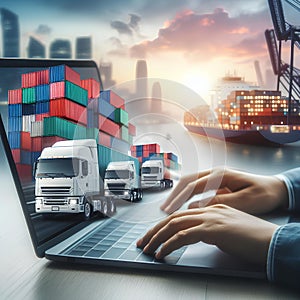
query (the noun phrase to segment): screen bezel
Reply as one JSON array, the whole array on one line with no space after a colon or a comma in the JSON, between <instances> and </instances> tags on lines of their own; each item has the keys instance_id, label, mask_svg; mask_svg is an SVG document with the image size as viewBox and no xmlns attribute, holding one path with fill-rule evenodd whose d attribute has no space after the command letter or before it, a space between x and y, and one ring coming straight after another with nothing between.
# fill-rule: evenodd
<instances>
[{"instance_id":1,"label":"screen bezel","mask_svg":"<svg viewBox=\"0 0 300 300\"><path fill-rule=\"evenodd\" d=\"M7 135L1 114L0 115L0 131L2 143L8 162L22 209L30 235L36 255L41 258L45 256L45 251L50 248L61 242L89 224L88 222L82 222L53 237L48 240L43 242L39 242L37 237L36 232L26 206L24 193L21 182L16 167L8 140ZM10 59L0 58L0 68L46 68L57 65L64 64L72 68L94 68L98 77L101 87L102 83L100 73L97 64L91 60L62 60L40 59L22 59L14 58Z\"/></svg>"}]
</instances>

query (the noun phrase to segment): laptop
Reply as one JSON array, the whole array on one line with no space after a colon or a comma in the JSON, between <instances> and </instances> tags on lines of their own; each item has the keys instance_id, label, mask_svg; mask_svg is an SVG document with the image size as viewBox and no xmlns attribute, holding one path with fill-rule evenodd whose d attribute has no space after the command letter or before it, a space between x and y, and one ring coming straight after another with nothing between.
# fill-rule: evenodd
<instances>
[{"instance_id":1,"label":"laptop","mask_svg":"<svg viewBox=\"0 0 300 300\"><path fill-rule=\"evenodd\" d=\"M80 151L75 150L75 143L79 147L89 147L90 152L95 151L95 145L102 160L105 151L115 151L106 156L105 166L111 161L115 161L122 157L122 161L137 161L128 154L132 141L128 138L127 143L118 143L120 136L116 137L117 133L107 132L114 126L108 111L106 116L102 115L103 125L107 118L109 127L99 135L99 115L96 126L93 120L93 116L84 110L79 117L75 114L83 107L80 96L75 102L77 96L72 95L75 105L75 112L71 108L65 113L66 104L62 103L58 111L53 108L50 114L49 102L68 98L64 97L67 89L66 82L76 82L77 87L82 83L90 80L90 86L86 89L92 93L94 86L96 95L91 95L85 105L94 107L93 98L98 98L97 91L102 84L97 65L92 61L0 59L1 110L0 129L2 142L12 174L36 254L40 258L45 257L50 260L73 263L136 269L153 269L157 270L237 276L253 278L265 278L265 271L262 267L242 261L224 253L214 246L201 243L183 247L172 253L163 260L158 261L153 257L145 254L136 247L136 241L156 223L166 216L158 207L167 196L171 189L144 191L144 198L133 202L114 196L105 196L104 192L91 198L90 206L85 209L85 203L75 197L68 197L69 190L58 189L59 181L75 182L75 177L85 177L79 172L84 172L84 161L80 167L72 159L72 174L41 171L42 160L48 162L50 158L58 160L64 155L59 150L73 147L73 155L79 155ZM63 95L49 100L49 87L51 83L51 77L53 82L62 81L65 85ZM108 107L114 106L126 115L126 107L118 97ZM101 172L99 190L104 189L105 168L101 165L99 172ZM63 194L65 197L65 203L71 210L63 211L62 204L58 202ZM46 90L32 96L38 85L43 86ZM41 156L46 155L45 148L58 152L48 154L47 159ZM63 77L60 79L53 79L56 72ZM43 198L39 193L39 188L48 196ZM45 185L37 187L37 181ZM110 146L107 141L107 136L110 136ZM54 89L53 93L61 93ZM38 128L42 125L48 127ZM68 129L72 134L68 135ZM87 146L90 142L93 146ZM55 73L50 76L49 72ZM152 145L157 141L153 140Z\"/></svg>"}]
</instances>

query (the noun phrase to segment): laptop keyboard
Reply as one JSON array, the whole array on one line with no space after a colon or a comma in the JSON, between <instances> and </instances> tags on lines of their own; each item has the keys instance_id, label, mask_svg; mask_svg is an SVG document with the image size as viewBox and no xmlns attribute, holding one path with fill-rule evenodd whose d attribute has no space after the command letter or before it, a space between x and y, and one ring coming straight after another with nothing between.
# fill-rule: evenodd
<instances>
[{"instance_id":1,"label":"laptop keyboard","mask_svg":"<svg viewBox=\"0 0 300 300\"><path fill-rule=\"evenodd\" d=\"M136 247L136 241L145 234L149 227L144 224L133 224L116 220L111 220L113 221L103 227L96 228L87 236L78 242L72 245L62 252L63 255L91 258L95 258L121 260L127 261L150 262L165 262L169 264L176 264L187 247L183 247L173 252L163 260L157 260L152 256L144 254L141 249Z\"/></svg>"}]
</instances>

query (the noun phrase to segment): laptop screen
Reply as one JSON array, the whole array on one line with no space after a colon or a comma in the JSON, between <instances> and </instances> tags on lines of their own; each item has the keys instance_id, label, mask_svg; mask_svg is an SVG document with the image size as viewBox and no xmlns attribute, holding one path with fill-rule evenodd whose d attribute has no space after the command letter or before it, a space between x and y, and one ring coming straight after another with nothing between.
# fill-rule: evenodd
<instances>
[{"instance_id":1,"label":"laptop screen","mask_svg":"<svg viewBox=\"0 0 300 300\"><path fill-rule=\"evenodd\" d=\"M164 99L161 95L150 98L132 93L132 87L136 92L145 82L129 82L108 90L103 90L98 68L93 61L37 60L2 59L0 63L0 89L1 135L7 136L3 140L30 233L38 256L44 256L44 251L102 216L116 216L123 221L156 221L164 216L158 208L164 200L181 174L194 173L200 169L212 167L224 163L224 144L201 139L202 145L198 145L188 133L183 124L184 111L202 102L189 90L180 85L167 81L160 83L164 93ZM125 206L127 210L123 215L117 212L124 212ZM159 85L154 79L153 86Z\"/></svg>"}]
</instances>

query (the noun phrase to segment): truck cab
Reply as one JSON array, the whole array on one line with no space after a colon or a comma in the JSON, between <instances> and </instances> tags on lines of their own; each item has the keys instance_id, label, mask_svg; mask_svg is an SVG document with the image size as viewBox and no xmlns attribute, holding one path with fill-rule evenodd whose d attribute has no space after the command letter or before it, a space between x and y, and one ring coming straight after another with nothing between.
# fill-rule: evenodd
<instances>
[{"instance_id":1,"label":"truck cab","mask_svg":"<svg viewBox=\"0 0 300 300\"><path fill-rule=\"evenodd\" d=\"M63 141L55 143L52 147L44 148L40 156L37 161L35 168L35 209L37 213L84 213L86 217L89 217L92 211L92 203L89 199L100 194L99 169L98 165L97 146L95 140L74 140L72 141Z\"/></svg>"},{"instance_id":2,"label":"truck cab","mask_svg":"<svg viewBox=\"0 0 300 300\"><path fill-rule=\"evenodd\" d=\"M105 174L104 184L105 196L111 196L127 200L131 202L143 200L142 199L143 196L141 188L139 172L139 167L136 162L132 161L120 161L118 162L110 162L107 167Z\"/></svg>"},{"instance_id":3,"label":"truck cab","mask_svg":"<svg viewBox=\"0 0 300 300\"><path fill-rule=\"evenodd\" d=\"M142 188L144 189L153 188L157 188L161 189L170 188L173 186L173 181L170 177L170 173L168 169L164 166L164 162L163 159L151 159L146 161L142 164L141 173L141 180Z\"/></svg>"}]
</instances>

